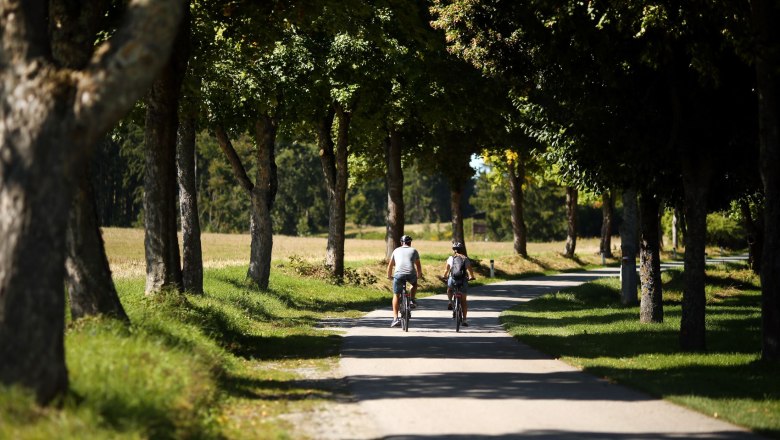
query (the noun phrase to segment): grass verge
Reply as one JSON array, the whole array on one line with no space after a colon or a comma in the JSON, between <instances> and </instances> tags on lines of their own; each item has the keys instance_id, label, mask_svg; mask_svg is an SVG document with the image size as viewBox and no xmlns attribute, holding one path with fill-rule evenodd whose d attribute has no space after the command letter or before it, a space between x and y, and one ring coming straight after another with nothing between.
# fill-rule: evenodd
<instances>
[{"instance_id":1,"label":"grass verge","mask_svg":"<svg viewBox=\"0 0 780 440\"><path fill-rule=\"evenodd\" d=\"M604 279L536 299L504 313L501 318L510 333L531 346L595 375L619 382L715 417L720 418L771 437L780 438L780 377L777 373L777 366L759 361L761 308L759 278L743 266L719 265L707 269L707 314L706 323L708 352L702 353L682 353L678 347L683 281L681 271L670 271L663 274L664 322L659 324L640 324L638 307L625 307L620 304L620 285L618 279Z\"/></svg>"},{"instance_id":2,"label":"grass verge","mask_svg":"<svg viewBox=\"0 0 780 440\"><path fill-rule=\"evenodd\" d=\"M66 351L71 393L58 408L40 408L35 405L32 398L19 390L3 390L0 394L0 438L27 439L54 438L67 439L98 438L203 438L266 439L300 438L284 414L300 411L326 400L340 398L339 384L326 380L306 380L310 372L331 369L335 362L341 340L336 333L315 328L319 320L356 317L387 302L387 294L380 288L337 286L319 280L302 278L278 269L271 279L273 289L263 293L245 283L245 267L207 270L204 296L168 292L152 297L143 296L144 279L120 280L116 286L133 325L128 327L110 319L92 318L71 322L66 333Z\"/></svg>"}]
</instances>

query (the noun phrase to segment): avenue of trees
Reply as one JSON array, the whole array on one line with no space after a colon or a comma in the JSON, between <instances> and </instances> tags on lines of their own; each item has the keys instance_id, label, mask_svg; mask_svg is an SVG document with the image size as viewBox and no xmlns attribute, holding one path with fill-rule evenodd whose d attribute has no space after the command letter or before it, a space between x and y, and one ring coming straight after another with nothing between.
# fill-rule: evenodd
<instances>
[{"instance_id":1,"label":"avenue of trees","mask_svg":"<svg viewBox=\"0 0 780 440\"><path fill-rule=\"evenodd\" d=\"M327 229L326 264L336 279L343 277L346 218L366 223L381 198L388 256L411 221L451 219L452 239L465 243L464 217L475 209L489 212L488 223L510 218L503 232L517 254L526 258L530 224L537 231L544 223L528 206L544 206L549 193L532 189L534 181L555 181L567 229L565 255L575 256L579 198L597 197L603 213L602 253L611 256L616 201L621 200L620 248L624 266L624 303L637 302L634 264L639 256L640 321L650 323L663 321L659 224L663 211L677 212L685 242L685 283L679 347L687 351L705 350L704 252L708 212L736 207L748 232L752 262L762 281L762 358L780 361L780 279L778 86L780 63L780 6L770 0L671 3L659 2L456 0L183 1L179 0L110 1L7 0L0 3L0 306L0 383L32 388L42 404L62 396L69 386L63 350L65 291L73 318L100 313L128 321L112 282L98 223L143 223L148 296L166 289L203 293L200 235L205 218L209 228L230 229L244 220L252 239L247 276L259 289L268 289L274 232L303 233ZM490 171L475 181L470 162L475 153L483 156ZM465 196L473 191L483 194L470 207ZM502 197L486 197L499 187Z\"/></svg>"}]
</instances>

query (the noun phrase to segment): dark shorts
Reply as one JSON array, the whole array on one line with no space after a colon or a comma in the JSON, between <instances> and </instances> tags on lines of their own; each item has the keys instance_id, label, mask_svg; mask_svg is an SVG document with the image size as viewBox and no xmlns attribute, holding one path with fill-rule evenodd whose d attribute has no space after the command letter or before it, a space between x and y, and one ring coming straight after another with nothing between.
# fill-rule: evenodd
<instances>
[{"instance_id":1,"label":"dark shorts","mask_svg":"<svg viewBox=\"0 0 780 440\"><path fill-rule=\"evenodd\" d=\"M402 294L404 282L408 282L414 285L418 284L417 283L417 274L399 274L394 276L393 281L393 292L396 294Z\"/></svg>"},{"instance_id":2,"label":"dark shorts","mask_svg":"<svg viewBox=\"0 0 780 440\"><path fill-rule=\"evenodd\" d=\"M456 290L456 286L457 284L461 284L460 292L465 295L468 287L468 280L464 278L462 281L458 282L455 281L453 277L449 276L447 284L448 288L450 288L454 290Z\"/></svg>"}]
</instances>

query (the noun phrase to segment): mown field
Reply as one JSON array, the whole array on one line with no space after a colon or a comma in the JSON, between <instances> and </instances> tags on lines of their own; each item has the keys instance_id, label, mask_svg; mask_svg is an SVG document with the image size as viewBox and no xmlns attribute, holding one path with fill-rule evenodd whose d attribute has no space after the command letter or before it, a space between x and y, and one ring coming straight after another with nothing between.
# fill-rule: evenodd
<instances>
[{"instance_id":1,"label":"mown field","mask_svg":"<svg viewBox=\"0 0 780 440\"><path fill-rule=\"evenodd\" d=\"M132 324L128 327L108 319L94 318L67 323L66 352L72 391L57 407L39 408L20 390L0 391L0 438L27 439L54 438L177 438L282 439L317 438L301 427L323 407L348 399L343 384L334 374L340 342L339 333L321 328L320 322L358 317L389 302L389 282L384 279L383 240L347 240L347 265L356 275L347 285L336 286L319 270L325 254L325 238L275 237L272 275L269 291L259 292L244 280L250 245L248 235L204 234L205 295L165 293L151 297L144 296L143 231L108 228L103 233L117 287ZM600 326L619 317L634 329L630 335L644 342L642 333L655 334L657 328L635 328L635 310L614 305L614 291L608 301L592 301L578 294L565 294L531 303L527 310L514 311L504 316L512 331L539 348L598 374L625 380L618 367L601 368L585 361L620 362L634 343L604 345L600 340L585 345L579 338L604 332ZM736 282L745 272L715 274L715 286L728 286L728 298L750 309L725 318L741 356L726 356L727 361L746 365L755 383L738 397L761 403L739 412L758 411L756 419L770 419L770 424L736 420L770 434L776 433L776 384L749 367L756 364L756 281ZM488 282L489 262L493 258L497 280L601 265L597 240L579 240L577 259L561 258L562 243L529 244L529 259L512 256L511 243L468 242L470 255L478 261L478 283ZM642 389L706 411L725 414L726 410L697 407L696 400L712 397L695 388L683 394L690 399L670 396L660 378L671 372L677 375L702 370L701 383L743 370L709 368L713 357L675 354L673 340L676 296L669 294L669 320L657 331L667 336L669 356L684 367L654 367L640 357L625 367L643 377ZM450 250L447 241L416 240L427 276L421 287L421 296L440 292L441 284L434 276L443 271L443 263ZM571 332L547 338L521 330L533 328L522 313L576 313L563 328L541 324L557 317L531 316L545 330ZM581 349L574 354L564 351L570 340ZM725 409L737 394L735 390L726 394ZM651 358L663 349L655 348L642 352ZM724 301L716 288L713 301ZM613 311L618 317L597 318ZM742 383L734 379L734 390Z\"/></svg>"}]
</instances>

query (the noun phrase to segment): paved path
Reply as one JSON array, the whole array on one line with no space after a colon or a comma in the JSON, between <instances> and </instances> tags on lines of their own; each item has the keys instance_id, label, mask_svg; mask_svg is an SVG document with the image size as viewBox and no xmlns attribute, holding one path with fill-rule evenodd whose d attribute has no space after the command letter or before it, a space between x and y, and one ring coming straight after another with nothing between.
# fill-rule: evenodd
<instances>
[{"instance_id":1,"label":"paved path","mask_svg":"<svg viewBox=\"0 0 780 440\"><path fill-rule=\"evenodd\" d=\"M500 311L544 293L575 285L603 276L617 276L617 269L605 269L584 273L563 274L495 284L471 289L469 299L469 327L456 334L444 294L418 300L420 306L413 314L409 332L390 327L390 307L370 313L347 330L339 367L371 428L371 437L390 439L505 439L516 438L539 439L679 439L683 438L738 439L758 438L740 428L594 377L527 347L508 335L498 323Z\"/></svg>"}]
</instances>

